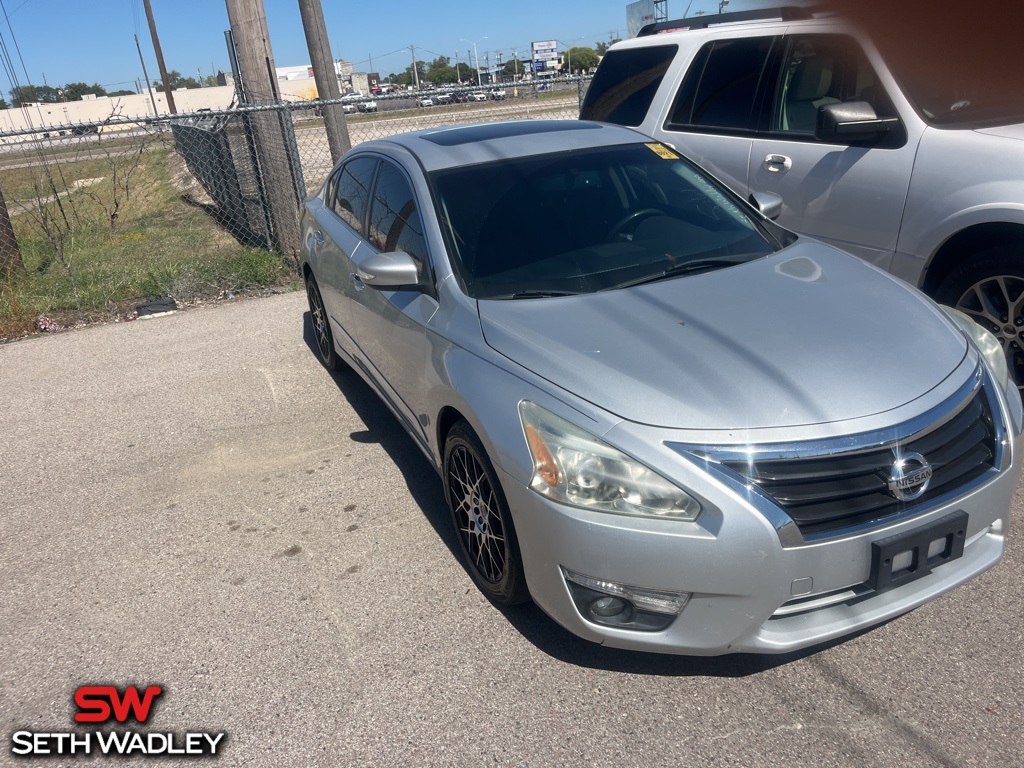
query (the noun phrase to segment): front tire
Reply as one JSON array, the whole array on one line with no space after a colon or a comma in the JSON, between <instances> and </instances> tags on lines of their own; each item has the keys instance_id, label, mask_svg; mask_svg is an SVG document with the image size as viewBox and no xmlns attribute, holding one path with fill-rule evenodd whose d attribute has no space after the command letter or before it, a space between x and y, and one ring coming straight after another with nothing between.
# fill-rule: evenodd
<instances>
[{"instance_id":1,"label":"front tire","mask_svg":"<svg viewBox=\"0 0 1024 768\"><path fill-rule=\"evenodd\" d=\"M500 606L510 606L522 603L529 599L517 538L509 509L495 472L480 441L467 423L461 420L453 426L445 443L444 462L444 486L452 521L468 571L476 584L489 599Z\"/></svg>"},{"instance_id":2,"label":"front tire","mask_svg":"<svg viewBox=\"0 0 1024 768\"><path fill-rule=\"evenodd\" d=\"M1004 351L1011 376L1024 395L1024 250L1014 245L1005 245L986 250L960 264L943 280L935 294L936 301L964 312L998 339Z\"/></svg>"}]
</instances>

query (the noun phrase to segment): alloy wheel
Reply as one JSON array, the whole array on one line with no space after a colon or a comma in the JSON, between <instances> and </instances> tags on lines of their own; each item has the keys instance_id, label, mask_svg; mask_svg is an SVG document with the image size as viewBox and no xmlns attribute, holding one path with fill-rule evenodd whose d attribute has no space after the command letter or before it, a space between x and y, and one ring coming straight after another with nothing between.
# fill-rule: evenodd
<instances>
[{"instance_id":1,"label":"alloy wheel","mask_svg":"<svg viewBox=\"0 0 1024 768\"><path fill-rule=\"evenodd\" d=\"M319 350L324 361L330 359L333 352L333 343L331 338L323 303L317 287L311 280L307 286L307 292L311 315L314 332Z\"/></svg>"},{"instance_id":2,"label":"alloy wheel","mask_svg":"<svg viewBox=\"0 0 1024 768\"><path fill-rule=\"evenodd\" d=\"M505 530L500 504L493 488L483 468L472 453L464 446L460 445L455 448L450 458L448 470L449 502L455 519L457 532L472 567L482 579L493 584L500 582L505 575L507 566Z\"/></svg>"},{"instance_id":3,"label":"alloy wheel","mask_svg":"<svg viewBox=\"0 0 1024 768\"><path fill-rule=\"evenodd\" d=\"M1004 351L1010 374L1020 388L1024 383L1024 279L1010 275L995 275L978 281L965 290L956 304L956 308L968 315L997 338Z\"/></svg>"}]
</instances>

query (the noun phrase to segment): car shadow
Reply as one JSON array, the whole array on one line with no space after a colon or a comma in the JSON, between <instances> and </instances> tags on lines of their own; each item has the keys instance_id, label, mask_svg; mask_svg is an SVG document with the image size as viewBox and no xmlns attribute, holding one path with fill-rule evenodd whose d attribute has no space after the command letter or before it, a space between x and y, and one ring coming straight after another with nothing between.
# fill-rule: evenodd
<instances>
[{"instance_id":1,"label":"car shadow","mask_svg":"<svg viewBox=\"0 0 1024 768\"><path fill-rule=\"evenodd\" d=\"M677 656L630 651L604 647L578 637L563 628L533 603L507 608L494 606L525 638L549 656L567 664L596 669L644 675L688 677L692 676L743 677L766 671L812 655L857 637L860 633L794 653L775 655L736 654L716 657ZM414 501L454 558L465 568L460 548L451 525L440 477L386 405L354 370L342 362L339 369L330 373L338 388L365 426L366 430L350 433L349 438L355 442L379 444L398 469ZM311 354L320 360L310 314L305 312L303 336Z\"/></svg>"}]
</instances>

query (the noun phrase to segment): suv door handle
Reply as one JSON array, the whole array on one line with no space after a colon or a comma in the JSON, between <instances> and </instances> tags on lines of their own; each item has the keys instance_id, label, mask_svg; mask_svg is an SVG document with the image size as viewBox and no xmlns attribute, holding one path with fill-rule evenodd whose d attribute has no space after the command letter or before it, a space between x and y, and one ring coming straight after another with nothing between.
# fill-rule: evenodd
<instances>
[{"instance_id":1,"label":"suv door handle","mask_svg":"<svg viewBox=\"0 0 1024 768\"><path fill-rule=\"evenodd\" d=\"M350 276L353 282L356 291L359 292L363 291L365 287L365 283L362 281L357 273L353 271L354 272L350 272Z\"/></svg>"},{"instance_id":2,"label":"suv door handle","mask_svg":"<svg viewBox=\"0 0 1024 768\"><path fill-rule=\"evenodd\" d=\"M789 157L779 154L770 154L765 157L762 165L765 170L774 173L784 172L792 169L792 161Z\"/></svg>"},{"instance_id":3,"label":"suv door handle","mask_svg":"<svg viewBox=\"0 0 1024 768\"><path fill-rule=\"evenodd\" d=\"M325 242L324 236L320 230L314 230L313 233L314 240L317 247L322 247Z\"/></svg>"}]
</instances>

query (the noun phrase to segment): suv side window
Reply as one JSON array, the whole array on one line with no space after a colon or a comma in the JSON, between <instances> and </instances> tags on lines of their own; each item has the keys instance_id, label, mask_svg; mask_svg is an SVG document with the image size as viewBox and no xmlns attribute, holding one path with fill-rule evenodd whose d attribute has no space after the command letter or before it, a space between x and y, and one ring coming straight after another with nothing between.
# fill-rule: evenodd
<instances>
[{"instance_id":1,"label":"suv side window","mask_svg":"<svg viewBox=\"0 0 1024 768\"><path fill-rule=\"evenodd\" d=\"M815 128L818 108L823 105L854 100L870 102L878 117L895 117L896 113L888 96L862 50L855 40L845 35L820 35L795 35L787 40L786 50L779 73L772 109L771 131L776 132L813 135Z\"/></svg>"},{"instance_id":2,"label":"suv side window","mask_svg":"<svg viewBox=\"0 0 1024 768\"><path fill-rule=\"evenodd\" d=\"M369 193L378 161L372 157L357 157L344 165L337 174L335 185L337 194L332 202L333 210L350 226L358 233L363 235L363 220L369 200Z\"/></svg>"},{"instance_id":3,"label":"suv side window","mask_svg":"<svg viewBox=\"0 0 1024 768\"><path fill-rule=\"evenodd\" d=\"M666 128L678 130L697 127L733 131L753 131L754 109L759 87L775 38L771 37L752 38L714 41L703 46L694 59L677 94Z\"/></svg>"},{"instance_id":4,"label":"suv side window","mask_svg":"<svg viewBox=\"0 0 1024 768\"><path fill-rule=\"evenodd\" d=\"M610 52L605 55L589 88L580 112L580 119L603 121L633 127L639 126L644 120L668 68L677 53L678 46L674 44L625 49Z\"/></svg>"},{"instance_id":5,"label":"suv side window","mask_svg":"<svg viewBox=\"0 0 1024 768\"><path fill-rule=\"evenodd\" d=\"M409 253L417 263L421 276L427 257L427 250L422 223L411 186L402 172L391 163L383 161L375 189L373 202L370 213L368 239L373 246L382 252L400 250Z\"/></svg>"}]
</instances>

